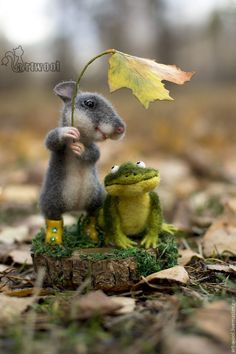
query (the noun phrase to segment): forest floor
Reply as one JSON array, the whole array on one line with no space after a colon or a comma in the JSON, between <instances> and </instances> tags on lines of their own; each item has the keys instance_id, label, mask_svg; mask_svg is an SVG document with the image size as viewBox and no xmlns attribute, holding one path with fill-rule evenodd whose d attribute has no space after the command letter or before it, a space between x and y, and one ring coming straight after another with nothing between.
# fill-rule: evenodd
<instances>
[{"instance_id":1,"label":"forest floor","mask_svg":"<svg viewBox=\"0 0 236 354\"><path fill-rule=\"evenodd\" d=\"M32 238L43 224L43 219L37 212L36 201L38 190L31 185L12 186L6 187L1 203L0 264L0 353L7 353L102 353L106 350L110 353L179 353L193 354L201 352L212 354L234 352L235 348L236 248L235 224L236 210L235 188L231 183L201 180L205 190L195 190L196 186L192 175L188 175L183 161L176 160L176 175L179 180L177 195L185 194L182 189L192 187L191 197L177 201L171 199L166 192L171 187L163 185L160 189L161 198L167 201L166 215L171 214L173 222L183 231L177 241L180 254L179 263L180 267L175 275L167 274L164 280L160 281L156 275L148 277L129 292L118 294L107 294L91 290L86 282L75 291L41 288L42 282L41 275L36 276L33 269L30 253ZM64 218L67 225L77 220L69 215ZM186 183L181 188L180 181L183 177ZM183 271L183 266L187 273L187 279ZM167 161L165 169L170 168ZM162 168L164 174L164 162Z\"/></svg>"},{"instance_id":2,"label":"forest floor","mask_svg":"<svg viewBox=\"0 0 236 354\"><path fill-rule=\"evenodd\" d=\"M20 134L16 125L9 140L10 124L6 122L1 132L1 138L5 141L0 161L1 172L0 209L0 353L25 354L62 354L66 353L85 354L115 353L134 354L156 353L167 354L219 354L236 352L235 321L236 313L236 186L235 146L228 142L233 141L233 108L234 96L232 92L227 96L233 107L227 103L227 107L217 99L223 95L197 97L201 104L189 106L186 98L165 114L161 107L157 124L154 110L150 112L150 120L153 124L152 134L139 119L140 134L128 116L128 139L122 143L105 146L102 151L101 176L105 175L112 164L122 161L126 155L131 161L143 159L147 166L159 168L163 182L157 190L161 199L166 220L175 224L182 231L177 240L180 255L178 268L161 280L157 274L144 278L130 291L118 294L93 291L86 282L75 291L46 288L42 288L43 274L35 274L30 253L32 239L44 223L37 206L39 190L48 155L41 147L46 123L39 135L31 136L32 126ZM65 224L73 224L77 220L75 216L65 215ZM229 116L227 127L221 117L222 111ZM185 115L181 118L181 105L185 105ZM194 130L194 138L185 133ZM48 108L48 113L56 114L52 108ZM131 105L129 115L135 115ZM173 115L177 116L174 121L168 118ZM189 120L192 114L191 125Z\"/></svg>"}]
</instances>

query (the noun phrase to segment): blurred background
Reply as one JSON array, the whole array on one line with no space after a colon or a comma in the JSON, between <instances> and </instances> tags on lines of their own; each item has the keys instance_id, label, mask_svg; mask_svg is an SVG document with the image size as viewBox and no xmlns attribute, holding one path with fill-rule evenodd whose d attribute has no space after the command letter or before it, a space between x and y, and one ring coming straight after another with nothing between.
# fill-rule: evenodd
<instances>
[{"instance_id":1,"label":"blurred background","mask_svg":"<svg viewBox=\"0 0 236 354\"><path fill-rule=\"evenodd\" d=\"M47 131L57 125L62 104L52 91L55 84L62 80L76 79L82 67L91 57L108 48L114 48L133 55L154 59L160 63L175 64L184 70L197 72L191 81L183 86L166 85L175 101L155 101L146 111L127 88L110 94L107 83L107 57L98 60L89 68L81 83L81 89L103 93L114 105L127 124L127 135L121 142L110 141L101 144L102 153L99 168L101 179L107 173L112 165L127 160L144 160L146 164L160 169L162 180L160 192L165 204L165 212L171 219L176 218L177 203L208 188L213 197L217 194L235 193L233 186L236 180L235 140L236 114L236 0L200 0L196 2L185 0L53 0L7 0L0 0L0 96L0 200L9 203L36 201L49 156L43 144ZM14 60L9 53L7 63L6 53L20 47L24 50L23 61L30 63L59 63L59 71L37 72L14 72ZM200 199L200 205L206 199Z\"/></svg>"}]
</instances>

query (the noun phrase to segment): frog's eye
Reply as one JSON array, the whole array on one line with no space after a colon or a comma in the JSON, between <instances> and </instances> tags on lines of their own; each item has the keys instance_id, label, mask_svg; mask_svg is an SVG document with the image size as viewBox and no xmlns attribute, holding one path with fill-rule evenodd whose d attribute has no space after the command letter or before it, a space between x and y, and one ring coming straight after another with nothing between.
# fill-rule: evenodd
<instances>
[{"instance_id":1,"label":"frog's eye","mask_svg":"<svg viewBox=\"0 0 236 354\"><path fill-rule=\"evenodd\" d=\"M144 162L143 161L140 161L136 162L136 164L138 167L145 168L146 166Z\"/></svg>"},{"instance_id":2,"label":"frog's eye","mask_svg":"<svg viewBox=\"0 0 236 354\"><path fill-rule=\"evenodd\" d=\"M115 173L119 170L119 166L118 165L114 165L113 167L112 165L111 172L111 173Z\"/></svg>"}]
</instances>

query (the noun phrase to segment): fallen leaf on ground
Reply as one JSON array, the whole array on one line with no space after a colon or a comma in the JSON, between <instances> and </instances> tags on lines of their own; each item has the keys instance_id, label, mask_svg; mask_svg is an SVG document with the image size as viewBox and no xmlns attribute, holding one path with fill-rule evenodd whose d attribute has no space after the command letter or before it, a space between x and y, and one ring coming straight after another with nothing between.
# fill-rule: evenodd
<instances>
[{"instance_id":1,"label":"fallen leaf on ground","mask_svg":"<svg viewBox=\"0 0 236 354\"><path fill-rule=\"evenodd\" d=\"M222 264L210 264L205 266L207 266L207 269L215 271L230 273L236 273L236 265L232 265L228 264L230 265Z\"/></svg>"},{"instance_id":2,"label":"fallen leaf on ground","mask_svg":"<svg viewBox=\"0 0 236 354\"><path fill-rule=\"evenodd\" d=\"M163 284L163 281L166 285L166 283L171 284L187 284L189 281L189 276L187 272L183 266L179 265L160 271L149 275L141 280L138 284L135 285L135 287L139 287L141 285L146 284L151 286L157 284Z\"/></svg>"},{"instance_id":3,"label":"fallen leaf on ground","mask_svg":"<svg viewBox=\"0 0 236 354\"><path fill-rule=\"evenodd\" d=\"M93 291L85 295L75 299L72 305L72 311L71 315L73 319L86 319L91 317L95 315L101 315L114 314L118 310L119 310L123 307L121 303L117 303L111 299L113 298L106 295L101 291L100 290L96 291Z\"/></svg>"},{"instance_id":4,"label":"fallen leaf on ground","mask_svg":"<svg viewBox=\"0 0 236 354\"><path fill-rule=\"evenodd\" d=\"M7 296L3 294L0 294L0 321L2 322L6 321L9 322L13 322L17 316L18 316L24 312L32 303L33 302L33 298L15 298Z\"/></svg>"},{"instance_id":5,"label":"fallen leaf on ground","mask_svg":"<svg viewBox=\"0 0 236 354\"><path fill-rule=\"evenodd\" d=\"M110 90L112 92L123 87L131 89L133 93L144 106L146 108L148 108L150 102L158 99L161 100L173 100L169 95L169 91L164 86L162 80L169 81L180 85L191 79L193 73L189 72L185 72L173 65L166 65L158 63L153 60L133 56L117 51L109 58L109 65L108 78Z\"/></svg>"},{"instance_id":6,"label":"fallen leaf on ground","mask_svg":"<svg viewBox=\"0 0 236 354\"><path fill-rule=\"evenodd\" d=\"M23 264L31 265L33 264L32 259L30 252L31 246L29 245L24 245L24 247L23 249L19 249L13 250L9 253L9 255L14 263Z\"/></svg>"},{"instance_id":7,"label":"fallen leaf on ground","mask_svg":"<svg viewBox=\"0 0 236 354\"><path fill-rule=\"evenodd\" d=\"M214 222L210 228L207 231L203 238L203 252L206 257L221 255L224 253L231 255L236 255L236 224L230 224L226 218L221 218Z\"/></svg>"},{"instance_id":8,"label":"fallen leaf on ground","mask_svg":"<svg viewBox=\"0 0 236 354\"><path fill-rule=\"evenodd\" d=\"M3 272L8 268L9 268L9 267L3 264L0 264L0 273Z\"/></svg>"},{"instance_id":9,"label":"fallen leaf on ground","mask_svg":"<svg viewBox=\"0 0 236 354\"><path fill-rule=\"evenodd\" d=\"M8 244L12 244L16 241L21 242L27 239L28 234L29 230L27 226L23 225L16 227L6 227L1 230L0 235L0 243Z\"/></svg>"},{"instance_id":10,"label":"fallen leaf on ground","mask_svg":"<svg viewBox=\"0 0 236 354\"><path fill-rule=\"evenodd\" d=\"M32 288L22 288L24 289L20 289L8 290L4 291L5 295L12 297L27 297L35 295L36 292L38 296L44 296L51 295L55 293L55 291L51 289L47 289L40 288L42 289Z\"/></svg>"},{"instance_id":11,"label":"fallen leaf on ground","mask_svg":"<svg viewBox=\"0 0 236 354\"><path fill-rule=\"evenodd\" d=\"M0 261L1 263L5 263L6 262L8 258L8 254L13 250L15 249L16 245L12 244L1 243L0 241Z\"/></svg>"},{"instance_id":12,"label":"fallen leaf on ground","mask_svg":"<svg viewBox=\"0 0 236 354\"><path fill-rule=\"evenodd\" d=\"M216 220L206 232L203 238L203 251L206 256L212 256L221 255L225 253L229 255L236 256L236 198L231 198L225 203L223 215Z\"/></svg>"},{"instance_id":13,"label":"fallen leaf on ground","mask_svg":"<svg viewBox=\"0 0 236 354\"><path fill-rule=\"evenodd\" d=\"M188 265L189 264L193 261L197 259L203 259L203 257L199 254L195 252L190 249L187 249L183 250L179 250L179 253L180 257L178 259L178 264L182 266Z\"/></svg>"},{"instance_id":14,"label":"fallen leaf on ground","mask_svg":"<svg viewBox=\"0 0 236 354\"><path fill-rule=\"evenodd\" d=\"M122 315L120 314L126 314L134 311L135 307L135 299L131 298L125 297L112 296L111 299L113 302L123 307L121 307L121 308L116 311L116 314Z\"/></svg>"},{"instance_id":15,"label":"fallen leaf on ground","mask_svg":"<svg viewBox=\"0 0 236 354\"><path fill-rule=\"evenodd\" d=\"M197 354L201 353L208 354L227 354L229 348L220 347L218 343L213 341L209 338L204 338L204 337L191 334L184 335L177 333L167 336L164 346L164 352L170 354Z\"/></svg>"},{"instance_id":16,"label":"fallen leaf on ground","mask_svg":"<svg viewBox=\"0 0 236 354\"><path fill-rule=\"evenodd\" d=\"M231 338L231 331L230 333L231 325L231 311L232 313L231 307L227 302L223 301L216 301L205 306L205 307L195 310L193 314L189 317L188 323L197 327L202 333L215 338L216 340L220 341L225 344L230 344Z\"/></svg>"},{"instance_id":17,"label":"fallen leaf on ground","mask_svg":"<svg viewBox=\"0 0 236 354\"><path fill-rule=\"evenodd\" d=\"M191 149L185 149L182 155L192 170L195 175L198 176L206 177L211 179L225 182L230 180L229 179L222 165L217 163L217 155L208 149L200 146L193 143L192 142Z\"/></svg>"}]
</instances>

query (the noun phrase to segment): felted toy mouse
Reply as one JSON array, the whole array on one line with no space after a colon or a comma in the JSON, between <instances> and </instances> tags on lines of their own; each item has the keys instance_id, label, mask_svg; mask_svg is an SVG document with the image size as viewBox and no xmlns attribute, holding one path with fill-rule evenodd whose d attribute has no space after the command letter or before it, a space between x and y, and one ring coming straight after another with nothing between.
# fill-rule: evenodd
<instances>
[{"instance_id":1,"label":"felted toy mouse","mask_svg":"<svg viewBox=\"0 0 236 354\"><path fill-rule=\"evenodd\" d=\"M54 244L62 242L63 226L63 221L62 217L63 213L73 211L85 211L91 214L103 203L105 196L104 190L98 179L96 167L96 163L100 155L99 149L95 142L105 141L108 138L116 140L122 138L125 132L125 124L107 99L96 93L78 91L74 102L75 106L74 115L74 126L71 126L72 96L75 90L75 81L60 82L53 90L64 101L64 108L59 122L59 126L49 132L46 138L46 146L49 150L51 154L48 168L44 180L40 198L40 208L46 220L46 231L45 242Z\"/></svg>"}]
</instances>

